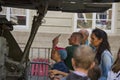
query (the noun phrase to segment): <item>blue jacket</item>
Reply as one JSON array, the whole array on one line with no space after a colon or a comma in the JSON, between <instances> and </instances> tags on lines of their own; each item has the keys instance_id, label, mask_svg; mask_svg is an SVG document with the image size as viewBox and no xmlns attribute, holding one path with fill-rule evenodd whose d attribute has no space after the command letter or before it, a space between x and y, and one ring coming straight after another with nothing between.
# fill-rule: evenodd
<instances>
[{"instance_id":1,"label":"blue jacket","mask_svg":"<svg viewBox=\"0 0 120 80\"><path fill-rule=\"evenodd\" d=\"M107 50L106 50L102 53L101 57L100 66L99 64L101 71L102 75L99 80L107 80L108 70L109 72L113 63L113 57L109 51Z\"/></svg>"},{"instance_id":2,"label":"blue jacket","mask_svg":"<svg viewBox=\"0 0 120 80\"><path fill-rule=\"evenodd\" d=\"M52 69L54 69L64 72L68 73L69 71L68 67L67 67L63 61L59 62L54 64Z\"/></svg>"}]
</instances>

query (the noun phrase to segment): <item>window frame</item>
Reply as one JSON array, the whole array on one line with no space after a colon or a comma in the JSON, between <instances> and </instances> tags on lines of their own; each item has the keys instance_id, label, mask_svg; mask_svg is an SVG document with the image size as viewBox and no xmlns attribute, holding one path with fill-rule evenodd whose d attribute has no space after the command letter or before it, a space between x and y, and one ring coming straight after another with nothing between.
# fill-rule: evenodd
<instances>
[{"instance_id":1,"label":"window frame","mask_svg":"<svg viewBox=\"0 0 120 80\"><path fill-rule=\"evenodd\" d=\"M25 9L25 13L27 14L23 15L26 17L26 25L13 25L14 29L14 30L21 29L28 29L29 28L29 24L30 12L28 9ZM5 7L7 8L6 11L7 9L6 13L6 17L8 20L9 21L10 21L10 17L11 13L10 15L10 9L13 7ZM22 9L20 8L19 8L17 9ZM19 14L17 14L18 15L19 17ZM14 15L14 14L13 13L13 15ZM20 16L21 16L22 15L20 15Z\"/></svg>"},{"instance_id":2,"label":"window frame","mask_svg":"<svg viewBox=\"0 0 120 80\"><path fill-rule=\"evenodd\" d=\"M112 10L111 23L111 29L109 30L102 29L104 30L108 33L114 33L115 31L115 26L114 28L115 22L114 24L115 18L114 19L115 13L115 7L116 9L114 2L112 5L111 11ZM96 23L96 13L91 13L93 14L92 19L92 27L90 28L83 28L86 29L91 32L93 28L94 30ZM77 28L77 21L78 19L77 14L79 13L75 13L74 16L74 31L78 31L82 28Z\"/></svg>"}]
</instances>

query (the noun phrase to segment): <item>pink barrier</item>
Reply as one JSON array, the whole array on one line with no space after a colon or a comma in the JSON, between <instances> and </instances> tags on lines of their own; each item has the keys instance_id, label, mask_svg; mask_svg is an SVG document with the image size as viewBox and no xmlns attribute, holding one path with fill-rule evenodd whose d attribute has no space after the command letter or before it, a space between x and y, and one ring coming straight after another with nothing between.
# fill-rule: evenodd
<instances>
[{"instance_id":1,"label":"pink barrier","mask_svg":"<svg viewBox=\"0 0 120 80\"><path fill-rule=\"evenodd\" d=\"M42 64L39 64L35 63L37 64L32 64L31 73L32 76L48 76L48 65L44 64L40 63ZM47 59L38 58L36 59L31 60L34 62L41 62L48 63L48 60Z\"/></svg>"}]
</instances>

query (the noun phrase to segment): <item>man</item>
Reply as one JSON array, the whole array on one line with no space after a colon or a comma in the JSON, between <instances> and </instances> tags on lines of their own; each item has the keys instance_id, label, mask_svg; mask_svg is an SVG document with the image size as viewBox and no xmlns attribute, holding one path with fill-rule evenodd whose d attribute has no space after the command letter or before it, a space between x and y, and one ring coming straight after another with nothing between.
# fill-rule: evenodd
<instances>
[{"instance_id":1,"label":"man","mask_svg":"<svg viewBox=\"0 0 120 80\"><path fill-rule=\"evenodd\" d=\"M80 41L81 43L83 39L83 35L81 33L77 32L73 32L69 39L68 38L69 44L71 46L67 46L66 49L67 53L67 57L64 61L67 66L70 70L73 70L71 59L72 59L74 52L77 46L78 47L80 45Z\"/></svg>"},{"instance_id":2,"label":"man","mask_svg":"<svg viewBox=\"0 0 120 80\"><path fill-rule=\"evenodd\" d=\"M82 45L89 45L95 52L95 47L93 45L89 44L88 37L89 37L89 33L88 30L84 29L82 29L79 31L83 36L82 44L80 41L81 46Z\"/></svg>"},{"instance_id":3,"label":"man","mask_svg":"<svg viewBox=\"0 0 120 80\"><path fill-rule=\"evenodd\" d=\"M80 44L90 45L89 44L88 40L89 34L88 30L82 29L79 31L83 36L83 40L81 44L80 42Z\"/></svg>"}]
</instances>

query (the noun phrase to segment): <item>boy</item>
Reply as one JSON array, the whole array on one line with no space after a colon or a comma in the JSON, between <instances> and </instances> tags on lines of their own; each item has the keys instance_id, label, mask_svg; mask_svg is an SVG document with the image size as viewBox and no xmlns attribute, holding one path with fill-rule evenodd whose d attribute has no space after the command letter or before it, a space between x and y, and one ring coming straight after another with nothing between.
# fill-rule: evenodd
<instances>
[{"instance_id":1,"label":"boy","mask_svg":"<svg viewBox=\"0 0 120 80\"><path fill-rule=\"evenodd\" d=\"M93 51L90 47L85 45L82 45L76 49L73 55L72 61L72 65L74 69L75 70L66 77L67 78L61 79L64 80L89 80L88 75L88 70L94 67L95 64L94 59L95 55Z\"/></svg>"},{"instance_id":2,"label":"boy","mask_svg":"<svg viewBox=\"0 0 120 80\"><path fill-rule=\"evenodd\" d=\"M51 72L54 70L56 70L66 73L70 72L69 71L68 67L65 65L64 60L65 60L67 56L67 52L66 52L65 48L57 47L56 44L58 43L58 39L60 35L56 37L53 39L53 45L51 53L51 59L55 61L56 62L53 66L52 70L48 71L50 72L50 78L53 80L57 80L58 77L58 79L63 76L60 75L59 77L58 74L55 74L55 75Z\"/></svg>"},{"instance_id":3,"label":"boy","mask_svg":"<svg viewBox=\"0 0 120 80\"><path fill-rule=\"evenodd\" d=\"M52 69L54 69L64 72L68 73L69 71L63 60L66 59L67 55L67 53L65 49L64 48L56 47L55 47L52 52L51 57L51 59L55 61L57 63L54 64Z\"/></svg>"}]
</instances>

